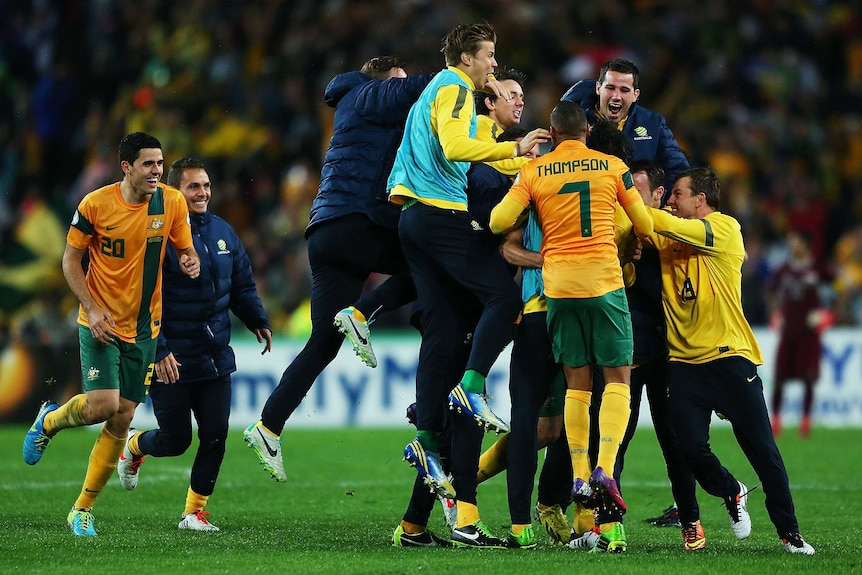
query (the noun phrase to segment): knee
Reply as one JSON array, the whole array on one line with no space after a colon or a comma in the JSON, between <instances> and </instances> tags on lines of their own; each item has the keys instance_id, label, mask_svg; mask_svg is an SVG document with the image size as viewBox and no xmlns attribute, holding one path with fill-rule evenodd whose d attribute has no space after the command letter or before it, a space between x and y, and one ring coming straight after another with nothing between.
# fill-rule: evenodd
<instances>
[{"instance_id":1,"label":"knee","mask_svg":"<svg viewBox=\"0 0 862 575\"><path fill-rule=\"evenodd\" d=\"M166 437L163 448L164 450L164 456L169 457L174 457L184 454L191 445L191 433L187 434L183 434L182 436L170 435Z\"/></svg>"},{"instance_id":2,"label":"knee","mask_svg":"<svg viewBox=\"0 0 862 575\"><path fill-rule=\"evenodd\" d=\"M226 425L223 429L211 430L206 433L199 433L199 440L202 449L207 448L205 449L219 448L223 451L226 442L228 433L227 427Z\"/></svg>"},{"instance_id":3,"label":"knee","mask_svg":"<svg viewBox=\"0 0 862 575\"><path fill-rule=\"evenodd\" d=\"M537 439L538 439L538 448L542 448L546 447L558 439L562 431L562 417L544 417L539 419Z\"/></svg>"},{"instance_id":4,"label":"knee","mask_svg":"<svg viewBox=\"0 0 862 575\"><path fill-rule=\"evenodd\" d=\"M88 424L95 424L105 422L112 419L117 426L122 427L124 423L127 428L131 421L131 416L125 421L119 421L119 405L119 401L101 400L95 400L88 397L83 412L84 417Z\"/></svg>"}]
</instances>

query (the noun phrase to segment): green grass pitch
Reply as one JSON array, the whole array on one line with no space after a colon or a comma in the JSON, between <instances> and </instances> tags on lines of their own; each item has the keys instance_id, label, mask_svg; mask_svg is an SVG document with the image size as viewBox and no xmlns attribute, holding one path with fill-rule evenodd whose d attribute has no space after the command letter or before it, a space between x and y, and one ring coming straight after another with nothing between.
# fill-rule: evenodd
<instances>
[{"instance_id":1,"label":"green grass pitch","mask_svg":"<svg viewBox=\"0 0 862 575\"><path fill-rule=\"evenodd\" d=\"M650 527L642 519L659 514L672 500L653 431L640 429L629 451L623 486L629 509L626 519L629 549L624 555L600 555L548 547L545 532L537 525L541 547L530 551L486 551L443 549L402 549L391 546L391 535L406 506L415 472L400 459L403 447L412 437L412 428L393 429L287 430L283 438L288 483L278 485L261 470L252 451L243 444L240 430L231 430L227 453L217 487L207 508L220 533L178 531L193 453L170 459L147 459L136 491L127 493L113 476L94 508L98 538L75 538L66 525L66 515L79 491L95 434L89 430L68 430L57 436L38 466L28 467L20 457L24 426L0 426L0 573L47 574L263 574L267 573L472 574L502 575L528 573L749 574L862 573L858 550L862 534L862 429L815 429L810 439L801 441L791 428L778 440L789 474L802 533L818 552L812 557L785 554L766 514L762 488L751 493L749 506L754 532L748 540L738 542L730 532L727 516L718 499L699 492L708 549L700 552L683 551L679 529ZM509 523L503 475L480 486L479 503L484 522L502 537ZM759 482L725 426L713 430L712 446L725 465L750 488ZM437 505L430 526L436 533L446 534L441 511Z\"/></svg>"}]
</instances>

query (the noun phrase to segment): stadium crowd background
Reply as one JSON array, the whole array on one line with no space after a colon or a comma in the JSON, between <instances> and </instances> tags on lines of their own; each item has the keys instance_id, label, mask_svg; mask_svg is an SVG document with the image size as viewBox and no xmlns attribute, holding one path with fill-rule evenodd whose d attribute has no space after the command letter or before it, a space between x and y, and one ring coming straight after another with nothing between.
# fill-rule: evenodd
<instances>
[{"instance_id":1,"label":"stadium crowd background","mask_svg":"<svg viewBox=\"0 0 862 575\"><path fill-rule=\"evenodd\" d=\"M323 104L323 88L335 74L357 69L370 57L394 53L407 61L409 74L441 70L440 38L455 24L486 19L497 28L497 61L527 74L524 127L544 126L555 102L575 80L596 77L601 63L616 56L634 60L642 70L640 103L663 114L693 165L711 164L722 180L724 210L741 221L749 255L744 272L744 304L751 324L762 325L769 319L762 285L783 257L785 230L798 227L812 233L816 257L835 265L834 304L839 324L859 325L862 320L862 14L858 2L783 0L702 0L696 4L663 0L542 3L524 0L433 2L429 0L213 0L113 2L109 0L0 0L0 340L35 340L50 347L76 307L59 269L69 218L83 194L120 178L115 147L125 133L142 130L162 140L167 163L187 154L204 158L213 181L212 209L235 225L252 257L258 285L277 334L303 335L310 284L303 233L331 127L332 111ZM381 320L382 326L407 328L406 314Z\"/></svg>"}]
</instances>

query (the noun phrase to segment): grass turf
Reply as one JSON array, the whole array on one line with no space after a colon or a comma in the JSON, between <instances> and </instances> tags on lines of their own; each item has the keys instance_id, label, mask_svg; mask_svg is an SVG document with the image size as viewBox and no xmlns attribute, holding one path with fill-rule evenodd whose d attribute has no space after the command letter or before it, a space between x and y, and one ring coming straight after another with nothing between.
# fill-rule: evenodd
<instances>
[{"instance_id":1,"label":"grass turf","mask_svg":"<svg viewBox=\"0 0 862 575\"><path fill-rule=\"evenodd\" d=\"M533 551L482 551L443 549L402 549L391 546L392 533L406 506L415 472L400 459L403 447L412 437L411 429L288 430L283 436L287 484L277 484L259 468L253 452L242 444L241 430L232 430L217 488L207 507L220 533L178 531L193 453L176 458L148 459L142 467L140 483L134 492L125 492L114 475L94 508L98 538L74 538L64 520L81 486L95 433L80 428L58 434L38 466L28 467L20 457L24 426L0 426L0 573L90 574L113 573L342 573L546 573L580 568L618 573L660 574L694 572L699 574L846 573L862 570L857 552L860 533L857 520L862 514L862 460L859 456L862 429L815 429L810 439L802 441L789 429L778 441L788 469L802 533L818 552L813 558L785 553L766 514L762 488L753 492L748 503L754 529L751 538L738 542L730 532L727 516L718 499L698 491L708 544L701 552L683 552L679 529L648 526L642 519L659 514L672 501L660 453L651 429L641 429L630 448L623 483L629 510L626 520L629 552L618 555L593 554L549 547L543 528L536 524L541 546ZM480 486L479 503L484 521L498 536L504 536L509 523L505 493L505 478L501 475ZM759 483L726 426L713 430L712 448L737 477L751 487ZM430 527L438 534L446 534L440 506L436 506Z\"/></svg>"}]
</instances>

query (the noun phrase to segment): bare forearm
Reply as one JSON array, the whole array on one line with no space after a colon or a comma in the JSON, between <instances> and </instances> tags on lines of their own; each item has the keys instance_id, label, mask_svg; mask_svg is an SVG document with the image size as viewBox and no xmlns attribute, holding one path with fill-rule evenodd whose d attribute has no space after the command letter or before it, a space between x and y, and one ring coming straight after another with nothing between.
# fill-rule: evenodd
<instances>
[{"instance_id":1,"label":"bare forearm","mask_svg":"<svg viewBox=\"0 0 862 575\"><path fill-rule=\"evenodd\" d=\"M81 261L82 256L82 252L67 247L67 249L63 256L62 265L65 278L71 290L83 307L85 311L91 308L95 302L87 287L86 278Z\"/></svg>"},{"instance_id":2,"label":"bare forearm","mask_svg":"<svg viewBox=\"0 0 862 575\"><path fill-rule=\"evenodd\" d=\"M542 268L543 260L541 253L528 250L520 243L508 239L503 242L500 248L501 253L504 259L510 264L524 268Z\"/></svg>"}]
</instances>

